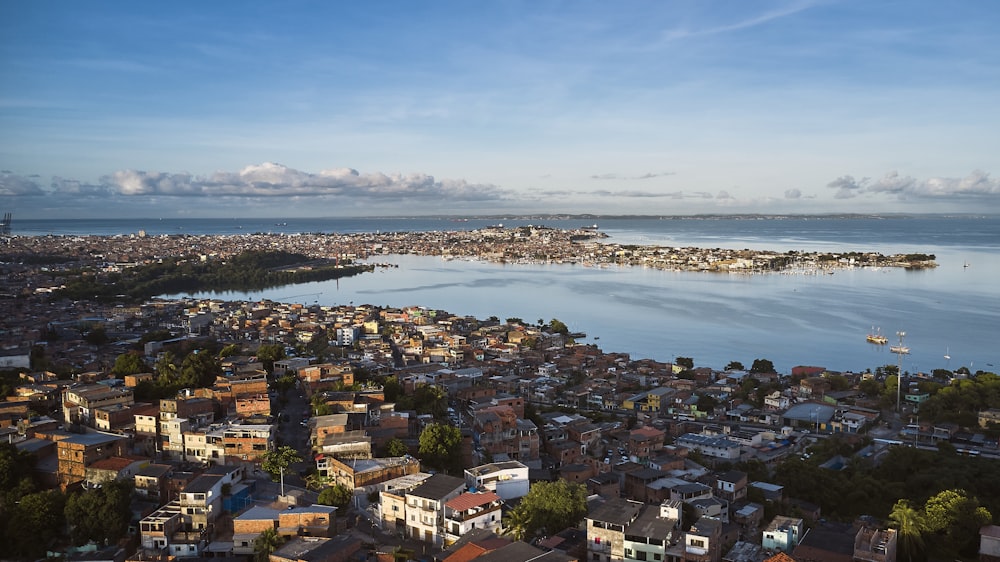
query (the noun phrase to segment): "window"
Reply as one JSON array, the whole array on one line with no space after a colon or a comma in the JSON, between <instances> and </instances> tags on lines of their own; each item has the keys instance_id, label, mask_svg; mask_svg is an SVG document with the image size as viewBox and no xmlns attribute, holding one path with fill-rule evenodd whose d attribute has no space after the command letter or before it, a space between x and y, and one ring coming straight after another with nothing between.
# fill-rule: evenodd
<instances>
[{"instance_id":1,"label":"window","mask_svg":"<svg viewBox=\"0 0 1000 562\"><path fill-rule=\"evenodd\" d=\"M699 548L705 548L705 541L702 539L694 539L693 537L690 541L690 545Z\"/></svg>"}]
</instances>

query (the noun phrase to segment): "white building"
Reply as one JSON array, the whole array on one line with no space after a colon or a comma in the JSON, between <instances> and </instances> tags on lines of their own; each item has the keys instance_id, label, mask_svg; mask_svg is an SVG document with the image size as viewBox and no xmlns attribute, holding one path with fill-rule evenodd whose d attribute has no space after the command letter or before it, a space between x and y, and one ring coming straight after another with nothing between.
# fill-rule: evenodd
<instances>
[{"instance_id":1,"label":"white building","mask_svg":"<svg viewBox=\"0 0 1000 562\"><path fill-rule=\"evenodd\" d=\"M445 503L444 522L444 545L449 546L455 542L464 534L474 529L485 529L500 534L502 530L501 510L502 500L498 495L490 491L473 493L463 493Z\"/></svg>"},{"instance_id":2,"label":"white building","mask_svg":"<svg viewBox=\"0 0 1000 562\"><path fill-rule=\"evenodd\" d=\"M486 464L465 470L465 479L467 487L478 491L487 490L495 493L506 502L527 495L530 487L528 476L529 470L527 466L517 461L507 461Z\"/></svg>"},{"instance_id":3,"label":"white building","mask_svg":"<svg viewBox=\"0 0 1000 562\"><path fill-rule=\"evenodd\" d=\"M740 458L741 448L739 444L727 438L701 435L702 434L687 433L677 439L676 444L692 450L697 450L705 456L727 460L736 460Z\"/></svg>"},{"instance_id":4,"label":"white building","mask_svg":"<svg viewBox=\"0 0 1000 562\"><path fill-rule=\"evenodd\" d=\"M405 504L406 534L409 538L440 546L444 543L443 527L444 521L445 503L461 494L465 487L464 480L443 474L435 474L405 494Z\"/></svg>"},{"instance_id":5,"label":"white building","mask_svg":"<svg viewBox=\"0 0 1000 562\"><path fill-rule=\"evenodd\" d=\"M799 518L794 518L783 516L776 516L762 532L762 546L765 550L789 552L797 545L803 534L803 520Z\"/></svg>"}]
</instances>

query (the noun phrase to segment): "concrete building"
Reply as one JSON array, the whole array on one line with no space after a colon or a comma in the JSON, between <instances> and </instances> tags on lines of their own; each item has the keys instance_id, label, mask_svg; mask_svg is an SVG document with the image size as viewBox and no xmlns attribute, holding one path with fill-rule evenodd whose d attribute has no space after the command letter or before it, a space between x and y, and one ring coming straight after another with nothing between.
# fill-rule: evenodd
<instances>
[{"instance_id":1,"label":"concrete building","mask_svg":"<svg viewBox=\"0 0 1000 562\"><path fill-rule=\"evenodd\" d=\"M64 438L61 434L56 444L57 456L57 474L60 485L64 487L83 481L86 477L86 469L94 462L116 456L122 456L126 454L126 439L119 435L100 433L87 433L85 434L68 434Z\"/></svg>"},{"instance_id":2,"label":"concrete building","mask_svg":"<svg viewBox=\"0 0 1000 562\"><path fill-rule=\"evenodd\" d=\"M723 460L737 460L740 458L741 448L739 444L729 439L722 437L717 437L691 433L686 433L677 439L676 444L690 449L698 451L705 456Z\"/></svg>"},{"instance_id":3,"label":"concrete building","mask_svg":"<svg viewBox=\"0 0 1000 562\"><path fill-rule=\"evenodd\" d=\"M341 461L331 456L323 455L317 455L317 468L320 475L329 478L333 483L345 486L352 489L375 485L385 481L419 472L420 466L419 460L410 456L364 459L352 459Z\"/></svg>"},{"instance_id":4,"label":"concrete building","mask_svg":"<svg viewBox=\"0 0 1000 562\"><path fill-rule=\"evenodd\" d=\"M102 407L111 407L116 405L130 406L134 403L133 390L126 388L112 388L103 384L92 384L71 387L63 390L62 405L65 424L79 424L95 427L96 416L95 409Z\"/></svg>"},{"instance_id":5,"label":"concrete building","mask_svg":"<svg viewBox=\"0 0 1000 562\"><path fill-rule=\"evenodd\" d=\"M529 468L521 462L515 461L508 461L486 464L464 470L466 485L471 489L492 491L505 501L509 501L527 495L530 487L529 476Z\"/></svg>"},{"instance_id":6,"label":"concrete building","mask_svg":"<svg viewBox=\"0 0 1000 562\"><path fill-rule=\"evenodd\" d=\"M502 520L501 513L502 499L492 491L482 491L474 493L463 493L444 503L444 546L449 546L454 543L465 534L475 529L485 529L499 534L502 530Z\"/></svg>"},{"instance_id":7,"label":"concrete building","mask_svg":"<svg viewBox=\"0 0 1000 562\"><path fill-rule=\"evenodd\" d=\"M767 526L762 532L762 546L765 550L776 551L791 552L798 543L803 535L804 526L802 518L794 518L783 516L776 516Z\"/></svg>"},{"instance_id":8,"label":"concrete building","mask_svg":"<svg viewBox=\"0 0 1000 562\"><path fill-rule=\"evenodd\" d=\"M405 494L406 502L406 535L410 538L439 546L444 542L443 528L445 507L445 503L461 494L465 487L464 480L443 474L435 474Z\"/></svg>"},{"instance_id":9,"label":"concrete building","mask_svg":"<svg viewBox=\"0 0 1000 562\"><path fill-rule=\"evenodd\" d=\"M619 562L624 560L625 529L634 522L643 510L644 504L629 500L614 498L605 502L591 511L586 518L587 524L587 559L596 562Z\"/></svg>"}]
</instances>

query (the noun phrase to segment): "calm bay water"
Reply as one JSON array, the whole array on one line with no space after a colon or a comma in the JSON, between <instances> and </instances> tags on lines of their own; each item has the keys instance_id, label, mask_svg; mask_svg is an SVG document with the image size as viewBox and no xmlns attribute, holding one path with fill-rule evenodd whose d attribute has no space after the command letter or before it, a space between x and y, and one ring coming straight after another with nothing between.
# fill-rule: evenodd
<instances>
[{"instance_id":1,"label":"calm bay water","mask_svg":"<svg viewBox=\"0 0 1000 562\"><path fill-rule=\"evenodd\" d=\"M390 256L377 259L400 266L348 279L291 286L261 292L195 295L238 300L272 299L277 301L328 304L420 305L478 317L519 317L528 322L558 318L605 350L668 361L678 356L692 356L697 365L721 368L734 359L749 366L755 358L768 358L784 373L796 365L818 365L837 370L862 370L901 361L884 346L867 345L864 335L876 326L895 343L897 331L905 331L910 354L901 358L903 369L911 372L963 366L995 371L1000 349L1000 217L901 217L897 218L786 218L601 219L598 224L613 242L657 245L794 250L863 251L936 254L939 267L933 270L838 270L834 275L727 275L632 268L555 265L506 265L415 256ZM495 224L497 220L400 219L138 220L14 222L14 234L128 234L143 229L149 234L234 234L242 232L345 232L467 230ZM594 224L592 220L502 220L505 226L536 224L565 228Z\"/></svg>"}]
</instances>

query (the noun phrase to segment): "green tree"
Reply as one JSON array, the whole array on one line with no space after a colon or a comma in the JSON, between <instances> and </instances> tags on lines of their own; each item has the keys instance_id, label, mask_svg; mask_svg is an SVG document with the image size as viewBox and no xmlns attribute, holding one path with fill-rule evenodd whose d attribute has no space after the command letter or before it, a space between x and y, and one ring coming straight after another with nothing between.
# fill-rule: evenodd
<instances>
[{"instance_id":1,"label":"green tree","mask_svg":"<svg viewBox=\"0 0 1000 562\"><path fill-rule=\"evenodd\" d=\"M583 485L562 480L551 482L537 482L531 486L529 492L511 512L512 520L516 529L515 533L525 540L529 540L539 534L555 534L569 527L575 527L587 515L587 491Z\"/></svg>"},{"instance_id":2,"label":"green tree","mask_svg":"<svg viewBox=\"0 0 1000 562\"><path fill-rule=\"evenodd\" d=\"M928 499L924 506L925 522L928 530L941 536L961 554L974 553L978 537L978 530L993 519L987 508L981 506L975 497L970 497L964 489L949 489L941 492Z\"/></svg>"},{"instance_id":3,"label":"green tree","mask_svg":"<svg viewBox=\"0 0 1000 562\"><path fill-rule=\"evenodd\" d=\"M292 464L302 461L302 458L294 448L286 445L267 452L263 455L262 459L261 469L272 476L272 481L277 481L281 478L282 471L287 471Z\"/></svg>"},{"instance_id":4,"label":"green tree","mask_svg":"<svg viewBox=\"0 0 1000 562\"><path fill-rule=\"evenodd\" d=\"M233 356L239 354L241 350L240 346L236 344L229 344L221 349L217 355L221 358L225 358Z\"/></svg>"},{"instance_id":5,"label":"green tree","mask_svg":"<svg viewBox=\"0 0 1000 562\"><path fill-rule=\"evenodd\" d=\"M718 404L718 400L712 396L708 394L703 394L698 397L697 404L697 409L702 412L713 412Z\"/></svg>"},{"instance_id":6,"label":"green tree","mask_svg":"<svg viewBox=\"0 0 1000 562\"><path fill-rule=\"evenodd\" d=\"M401 399L405 398L405 395L403 387L395 377L388 377L382 382L383 390L386 402L394 403L398 404Z\"/></svg>"},{"instance_id":7,"label":"green tree","mask_svg":"<svg viewBox=\"0 0 1000 562\"><path fill-rule=\"evenodd\" d=\"M448 406L447 394L442 388L435 385L424 384L417 387L413 393L413 399L415 408L418 414L431 414L436 419L440 419L445 417Z\"/></svg>"},{"instance_id":8,"label":"green tree","mask_svg":"<svg viewBox=\"0 0 1000 562\"><path fill-rule=\"evenodd\" d=\"M268 562L271 554L276 550L285 542L285 538L278 534L276 529L272 528L267 528L253 541L254 559L255 562Z\"/></svg>"},{"instance_id":9,"label":"green tree","mask_svg":"<svg viewBox=\"0 0 1000 562\"><path fill-rule=\"evenodd\" d=\"M568 325L559 320L554 318L549 322L550 331L554 333L565 335L569 333Z\"/></svg>"},{"instance_id":10,"label":"green tree","mask_svg":"<svg viewBox=\"0 0 1000 562\"><path fill-rule=\"evenodd\" d=\"M386 445L386 454L390 457L398 457L408 454L408 448L399 438L391 438Z\"/></svg>"},{"instance_id":11,"label":"green tree","mask_svg":"<svg viewBox=\"0 0 1000 562\"><path fill-rule=\"evenodd\" d=\"M693 358L689 357L683 357L679 356L675 358L675 364L676 364L685 368L683 369L690 370L694 368L694 363Z\"/></svg>"},{"instance_id":12,"label":"green tree","mask_svg":"<svg viewBox=\"0 0 1000 562\"><path fill-rule=\"evenodd\" d=\"M48 490L46 491L24 495L17 503L10 507L9 517L6 528L6 544L4 554L12 557L33 559L44 557L45 552L62 533L65 525L64 509L65 496L59 490Z\"/></svg>"},{"instance_id":13,"label":"green tree","mask_svg":"<svg viewBox=\"0 0 1000 562\"><path fill-rule=\"evenodd\" d=\"M343 509L349 506L353 497L353 491L349 488L341 484L337 484L323 489L318 496L317 503L324 505L334 506L339 509Z\"/></svg>"},{"instance_id":14,"label":"green tree","mask_svg":"<svg viewBox=\"0 0 1000 562\"><path fill-rule=\"evenodd\" d=\"M3 442L0 446L0 499L5 499L7 504L16 502L24 493L33 491L34 485L32 479L34 464L33 456L29 453L19 450L13 443Z\"/></svg>"},{"instance_id":15,"label":"green tree","mask_svg":"<svg viewBox=\"0 0 1000 562\"><path fill-rule=\"evenodd\" d=\"M162 384L174 384L178 379L179 371L174 354L169 351L165 351L157 360L154 367L158 376L158 382L163 380Z\"/></svg>"},{"instance_id":16,"label":"green tree","mask_svg":"<svg viewBox=\"0 0 1000 562\"><path fill-rule=\"evenodd\" d=\"M751 367L750 372L753 373L772 373L776 372L773 364L770 360L764 359L755 359Z\"/></svg>"},{"instance_id":17,"label":"green tree","mask_svg":"<svg viewBox=\"0 0 1000 562\"><path fill-rule=\"evenodd\" d=\"M223 372L220 363L212 353L195 351L187 355L181 365L180 372L179 383L184 387L203 388L212 386L215 382L217 378L222 376Z\"/></svg>"},{"instance_id":18,"label":"green tree","mask_svg":"<svg viewBox=\"0 0 1000 562\"><path fill-rule=\"evenodd\" d=\"M281 344L264 344L259 347L257 351L257 359L262 362L265 370L270 374L272 374L274 369L274 362L285 358L285 347Z\"/></svg>"},{"instance_id":19,"label":"green tree","mask_svg":"<svg viewBox=\"0 0 1000 562\"><path fill-rule=\"evenodd\" d=\"M884 385L873 378L869 378L861 381L858 386L858 389L866 396L870 398L876 398L880 397L884 389Z\"/></svg>"},{"instance_id":20,"label":"green tree","mask_svg":"<svg viewBox=\"0 0 1000 562\"><path fill-rule=\"evenodd\" d=\"M910 562L921 562L926 559L923 536L924 523L922 514L910 504L909 500L901 499L894 505L889 517L893 527L898 531L899 543L898 559Z\"/></svg>"},{"instance_id":21,"label":"green tree","mask_svg":"<svg viewBox=\"0 0 1000 562\"><path fill-rule=\"evenodd\" d=\"M107 481L99 488L81 491L70 496L66 502L65 513L66 518L71 524L70 536L74 544L79 545L92 541L98 544L112 544L127 534L128 526L132 516L130 505L133 487L131 481Z\"/></svg>"},{"instance_id":22,"label":"green tree","mask_svg":"<svg viewBox=\"0 0 1000 562\"><path fill-rule=\"evenodd\" d=\"M430 467L447 472L458 472L462 471L461 452L461 434L458 428L443 424L433 423L424 428L419 437L419 455L421 460Z\"/></svg>"},{"instance_id":23,"label":"green tree","mask_svg":"<svg viewBox=\"0 0 1000 562\"><path fill-rule=\"evenodd\" d=\"M131 375L150 371L149 368L138 353L131 352L119 355L116 359L111 371L116 377L121 378L127 375Z\"/></svg>"},{"instance_id":24,"label":"green tree","mask_svg":"<svg viewBox=\"0 0 1000 562\"><path fill-rule=\"evenodd\" d=\"M738 361L732 361L726 365L725 370L728 371L744 371L745 369L744 365Z\"/></svg>"}]
</instances>

